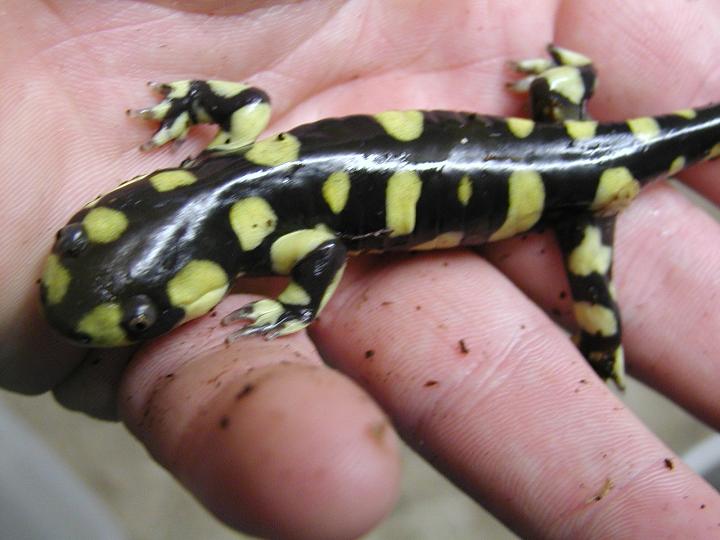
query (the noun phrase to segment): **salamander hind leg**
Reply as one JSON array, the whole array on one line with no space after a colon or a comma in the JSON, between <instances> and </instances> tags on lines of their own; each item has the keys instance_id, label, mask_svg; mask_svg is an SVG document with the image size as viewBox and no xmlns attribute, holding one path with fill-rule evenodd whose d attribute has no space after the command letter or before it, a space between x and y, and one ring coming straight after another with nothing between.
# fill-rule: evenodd
<instances>
[{"instance_id":1,"label":"salamander hind leg","mask_svg":"<svg viewBox=\"0 0 720 540\"><path fill-rule=\"evenodd\" d=\"M528 75L518 81L509 85L510 89L516 92L529 94L530 107L534 121L551 122L561 122L565 120L583 120L587 117L586 110L587 102L592 95L596 84L596 72L590 59L579 53L552 45L548 46L549 59L539 58L523 60L512 64L515 71Z\"/></svg>"},{"instance_id":2,"label":"salamander hind leg","mask_svg":"<svg viewBox=\"0 0 720 540\"><path fill-rule=\"evenodd\" d=\"M598 218L589 215L578 218L564 221L554 227L562 253L574 304L573 309L579 330L574 339L581 352L597 373L604 379L612 379L620 389L624 388L624 354L621 341L621 324L619 311L612 282L612 249L615 218Z\"/></svg>"},{"instance_id":3,"label":"salamander hind leg","mask_svg":"<svg viewBox=\"0 0 720 540\"><path fill-rule=\"evenodd\" d=\"M129 116L143 119L159 121L160 126L151 139L141 146L141 150L149 150L163 145L171 141L182 141L186 136L191 126L203 123L218 125L218 133L209 145L207 149L230 150L251 144L266 127L270 117L269 97L262 90L240 83L215 80L204 81L198 80L182 80L169 83L149 83L150 87L164 97L156 106L127 111Z\"/></svg>"},{"instance_id":4,"label":"salamander hind leg","mask_svg":"<svg viewBox=\"0 0 720 540\"><path fill-rule=\"evenodd\" d=\"M344 244L330 232L318 229L307 229L286 234L275 241L272 245L270 254L274 273L291 276L290 282L277 299L264 299L252 302L231 313L222 320L225 325L240 320L250 320L251 322L228 336L228 341L232 342L245 335L260 334L269 339L299 331L309 325L317 316L332 295L340 280L344 269L347 254Z\"/></svg>"}]
</instances>

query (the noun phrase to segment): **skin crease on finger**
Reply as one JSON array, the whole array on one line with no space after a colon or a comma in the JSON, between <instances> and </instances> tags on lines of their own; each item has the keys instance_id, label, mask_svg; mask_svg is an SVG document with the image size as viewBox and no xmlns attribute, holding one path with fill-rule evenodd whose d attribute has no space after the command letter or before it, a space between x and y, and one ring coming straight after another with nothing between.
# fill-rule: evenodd
<instances>
[{"instance_id":1,"label":"skin crease on finger","mask_svg":"<svg viewBox=\"0 0 720 540\"><path fill-rule=\"evenodd\" d=\"M223 343L228 329L218 325L219 317L191 323L171 338L161 338L136 356L126 374L120 391L122 416L133 433L144 441L152 455L198 497L214 514L231 526L263 537L309 539L356 538L374 526L391 510L397 497L399 478L398 444L392 426L373 400L343 375L322 366L310 341L302 334L268 342L260 338L250 338L229 346ZM234 297L227 307L240 306L247 297Z\"/></svg>"},{"instance_id":2,"label":"skin crease on finger","mask_svg":"<svg viewBox=\"0 0 720 540\"><path fill-rule=\"evenodd\" d=\"M196 34L196 21L142 9L138 3L119 11L129 31L96 24L103 35L103 47L91 46L89 30L80 24L85 13L65 18L80 30L60 38L37 23L22 42L26 50L15 68L37 69L38 77L12 76L6 94L28 98L12 102L20 118L32 108L31 126L63 125L63 156L52 167L46 154L36 152L36 139L27 125L10 122L13 160L3 174L8 178L53 178L30 190L28 181L19 185L2 201L5 216L18 216L18 228L51 241L53 230L73 208L127 177L178 161L178 155L139 156L134 148L148 132L122 120L122 109L146 97L141 83L149 77L181 75L218 75L241 79L251 74L253 81L272 90L280 114L292 110L278 125L285 126L327 115L400 106L439 106L499 113L510 112L510 98L504 96L497 66L509 59L509 52L537 54L544 43L554 37L558 42L581 49L601 61L601 92L593 108L601 118L631 116L716 100L717 51L707 44L707 28L702 32L687 32L695 23L687 22L683 36L673 34L684 27L679 21L714 14L708 2L654 2L653 14L635 13L643 3L606 3L574 1L546 5L544 14L522 7L533 16L520 16L519 4L486 26L478 8L471 18L464 10L429 10L427 1L416 4L426 8L428 22L412 19L395 31L389 26L403 15L372 18L388 34L360 40L358 27L352 35L319 31L312 19L325 21L322 11L309 2L292 11L231 30L231 21L216 20ZM439 267L445 278L433 283L434 290L452 291L457 279L468 280L456 306L446 301L427 314L432 299L418 303L415 296L399 295L383 280L399 281L400 263L388 265L387 274L370 271L355 276L378 279L371 296L395 303L378 307L399 315L391 337L408 336L429 346L422 353L414 342L406 351L382 350L379 324L386 319L368 320L366 311L348 312L343 297L362 298L349 277L313 332L327 358L362 380L393 416L409 440L459 484L498 513L515 529L543 536L570 532L618 533L679 530L703 536L709 515L718 515L716 496L678 464L671 473L662 464L669 454L626 413L589 372L565 337L502 280L498 286L514 303L498 298L493 288L498 283L483 265L478 271L456 264L464 254L422 256L403 268L417 270L420 260L432 269L448 259L454 271ZM206 349L175 371L181 355L176 353L164 364L157 344L137 358L123 388L125 418L158 459L179 475L214 511L233 524L267 532L268 522L289 511L290 502L273 514L270 506L283 491L272 481L273 493L249 492L250 501L225 497L227 490L240 498L238 482L251 477L256 463L240 466L238 475L230 475L221 464L234 463L244 451L257 452L264 446L246 443L285 437L272 445L282 447L289 434L285 430L266 433L274 409L271 397L297 385L305 396L326 380L305 366L266 366L256 369L268 375L265 393L247 394L240 406L252 412L230 417L222 430L223 415L237 404L233 401L253 375L232 373L213 391L205 362L220 372L230 359ZM26 268L34 268L48 247L19 238L3 238L3 252L24 254L22 261L6 258L1 275L8 276L2 333L17 342L18 328L37 328L30 316L16 315L29 289ZM467 329L484 333L483 348L498 340L503 346L487 352L488 362L466 361L457 369L460 336L467 337L468 358L484 352ZM348 348L330 333L332 323L342 325L345 317L368 331ZM340 45L351 49L361 60L349 64L340 53L337 66L314 68L318 50L338 50ZM307 414L296 419L305 437L315 419L341 398L312 401ZM453 35L496 35L508 41L506 48L483 41L441 40L446 25ZM404 301L407 309L422 305L420 321L431 318L430 336L438 340L429 344L423 323L404 321L399 310ZM333 416L332 428L320 442L336 453L335 432L357 436L363 429L343 431L343 423ZM43 386L67 373L67 363L43 361ZM632 315L632 301L626 308L631 350L644 345L644 334L636 341L633 321L647 321L647 314ZM48 331L44 328L18 346L29 350L13 354L19 358L33 357ZM358 413L344 397L347 418L381 419L381 414L369 406ZM366 43L381 44L392 53L385 71ZM670 369L654 370L656 386L670 388L673 383ZM630 297L623 283L634 270L625 268L617 270L622 304ZM675 366L691 365L693 349L688 347L671 360ZM357 390L333 379L328 385L342 396L352 396ZM25 45L35 37L57 39L39 52ZM373 472L391 477L393 468L375 455ZM481 290L497 303L464 305ZM86 60L112 57L108 74ZM365 21L352 7L363 7L361 2L348 2L345 16ZM200 399L207 399L214 422L204 421ZM199 47L194 37L210 35L215 47ZM366 493L386 485L371 474ZM196 323L173 335L172 342L199 328ZM240 61L233 53L217 58L217 50L243 50ZM694 226L685 232L692 238L704 223L693 218ZM683 383L684 395L696 388L692 376ZM228 433L232 437L230 445L208 446L208 441L222 442ZM380 516L390 504L383 498L373 516ZM309 456L308 447L295 447L293 455ZM678 74L658 92L658 82L667 80L667 73ZM295 402L280 401L276 406L301 409ZM166 31L169 24L177 25L177 41ZM332 458L318 450L318 459L333 465ZM488 56L464 57L466 51L482 51ZM716 392L699 396L693 399L707 403ZM622 29L623 39L608 34L614 27ZM361 438L363 451L371 454L373 446ZM321 38L310 41L305 32L317 31ZM557 22L551 21L557 4L562 5ZM27 200L47 201L29 210ZM566 33L552 36L549 29L554 25ZM685 302L677 302L677 317L682 317ZM669 54L671 49L684 50L682 58ZM41 216L25 224L23 215ZM705 318L704 332L716 319ZM43 147L54 148L53 141L42 140ZM709 237L707 245L717 245L717 236ZM418 68L414 74L405 69L407 63ZM504 32L498 20L513 26ZM425 49L408 37L418 36ZM589 502L602 495L602 505ZM421 410L425 399L432 411ZM443 400L432 399L432 392L442 395ZM69 74L58 84L58 73ZM452 50L437 46L448 41ZM253 482L252 487L262 489L262 482ZM539 358L553 358L539 366ZM112 50L124 51L120 56L111 55ZM687 375L703 372L688 368ZM696 83L707 80L705 90ZM261 398L254 405L248 398ZM384 90L391 83L394 92ZM146 410L150 419L142 422ZM170 411L179 413L170 420Z\"/></svg>"}]
</instances>

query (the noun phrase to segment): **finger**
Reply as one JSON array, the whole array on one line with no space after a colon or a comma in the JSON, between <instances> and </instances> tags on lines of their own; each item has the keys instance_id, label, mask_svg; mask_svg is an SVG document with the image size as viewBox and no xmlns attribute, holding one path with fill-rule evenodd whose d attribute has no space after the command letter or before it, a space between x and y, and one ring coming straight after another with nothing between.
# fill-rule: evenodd
<instances>
[{"instance_id":1,"label":"finger","mask_svg":"<svg viewBox=\"0 0 720 540\"><path fill-rule=\"evenodd\" d=\"M712 426L720 427L720 411L717 406L717 374L720 370L720 357L717 353L717 338L720 328L720 314L712 307L714 298L720 297L720 253L707 247L720 243L720 225L668 184L661 184L647 189L619 218L616 232L614 273L622 315L628 371L639 379L663 393ZM559 253L550 234L539 239L533 237L487 248L485 252L493 263L546 310L572 325L570 300Z\"/></svg>"},{"instance_id":2,"label":"finger","mask_svg":"<svg viewBox=\"0 0 720 540\"><path fill-rule=\"evenodd\" d=\"M589 0L561 3L557 16L557 41L567 47L575 47L594 59L601 80L590 108L602 113L599 117L609 114L616 118L631 118L639 115L663 113L687 106L699 106L719 97L712 77L717 71L717 54L719 45L708 38L704 28L711 28L720 22L720 6L712 0L699 0L689 5L682 0L665 0L652 3L628 3L621 0L611 0L601 3Z\"/></svg>"},{"instance_id":3,"label":"finger","mask_svg":"<svg viewBox=\"0 0 720 540\"><path fill-rule=\"evenodd\" d=\"M594 537L615 537L631 531L635 537L651 537L653 532L693 536L718 524L711 516L720 508L717 494L686 468L634 418L592 373L566 336L506 279L483 260L466 252L450 252L406 258L384 264L372 261L351 270L349 283L340 290L311 334L325 359L360 380L391 416L403 436L441 470L524 537L581 537L591 530ZM672 514L663 510L672 505Z\"/></svg>"},{"instance_id":4,"label":"finger","mask_svg":"<svg viewBox=\"0 0 720 540\"><path fill-rule=\"evenodd\" d=\"M216 326L220 316L189 324L171 336L157 341L139 353L129 368L120 390L120 409L127 424L155 458L173 474L218 517L232 527L264 537L323 538L355 538L372 527L391 509L397 495L399 472L397 440L388 421L371 399L348 379L322 366L310 341L302 334L269 342L259 338L247 338L229 346L223 342L229 328ZM238 307L242 303L233 296L222 308Z\"/></svg>"},{"instance_id":5,"label":"finger","mask_svg":"<svg viewBox=\"0 0 720 540\"><path fill-rule=\"evenodd\" d=\"M119 421L117 402L118 390L125 368L137 347L125 347L114 349L92 349L86 350L81 362L72 372L69 376L52 389L53 395L59 404L68 409L84 413L95 418L111 421Z\"/></svg>"},{"instance_id":6,"label":"finger","mask_svg":"<svg viewBox=\"0 0 720 540\"><path fill-rule=\"evenodd\" d=\"M698 193L716 205L720 205L720 181L717 180L720 178L720 164L713 163L699 167L695 170L689 171L681 175L680 177L686 185L692 188Z\"/></svg>"},{"instance_id":7,"label":"finger","mask_svg":"<svg viewBox=\"0 0 720 540\"><path fill-rule=\"evenodd\" d=\"M660 114L687 107L698 107L720 101L717 81L719 44L708 38L704 29L720 26L720 4L711 0L700 0L691 4L680 0L668 0L652 3L629 3L619 0L600 3L589 0L562 3L556 23L558 30L557 41L569 47L575 47L594 59L599 72L599 84L596 95L590 103L591 112L600 119L620 119L649 114ZM681 178L715 203L720 203L720 184L717 180L720 162L696 167L691 174L682 174ZM597 20L604 20L602 25L597 25ZM630 32L634 39L626 39Z\"/></svg>"},{"instance_id":8,"label":"finger","mask_svg":"<svg viewBox=\"0 0 720 540\"><path fill-rule=\"evenodd\" d=\"M86 351L67 342L54 333L41 315L37 290L33 289L25 298L26 309L19 310L0 331L0 341L4 344L0 348L0 387L13 391L29 394L37 394L47 391L66 377L81 361Z\"/></svg>"},{"instance_id":9,"label":"finger","mask_svg":"<svg viewBox=\"0 0 720 540\"><path fill-rule=\"evenodd\" d=\"M679 403L715 428L720 427L720 410L717 404L717 374L720 370L720 356L717 351L720 326L720 315L714 307L714 299L720 297L720 253L710 247L720 243L720 227L717 222L669 185L659 185L649 191L623 217L618 240L620 248L617 265L619 298L628 329L626 343L633 361L633 374Z\"/></svg>"}]
</instances>

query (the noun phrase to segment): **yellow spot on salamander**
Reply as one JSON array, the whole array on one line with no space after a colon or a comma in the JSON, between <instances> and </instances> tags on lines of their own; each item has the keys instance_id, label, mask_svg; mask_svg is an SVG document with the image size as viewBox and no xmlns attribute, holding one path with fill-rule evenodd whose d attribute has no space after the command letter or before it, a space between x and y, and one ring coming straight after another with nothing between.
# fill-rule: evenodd
<instances>
[{"instance_id":1,"label":"yellow spot on salamander","mask_svg":"<svg viewBox=\"0 0 720 540\"><path fill-rule=\"evenodd\" d=\"M279 301L285 304L306 306L310 304L311 300L310 296L305 289L295 282L291 281L278 297Z\"/></svg>"},{"instance_id":2,"label":"yellow spot on salamander","mask_svg":"<svg viewBox=\"0 0 720 540\"><path fill-rule=\"evenodd\" d=\"M245 158L252 163L259 165L273 167L297 160L299 156L300 142L296 137L289 133L283 133L271 138L262 140L255 143L245 154Z\"/></svg>"},{"instance_id":3,"label":"yellow spot on salamander","mask_svg":"<svg viewBox=\"0 0 720 540\"><path fill-rule=\"evenodd\" d=\"M614 282L609 282L608 285L608 290L610 297L613 301L617 301L617 291Z\"/></svg>"},{"instance_id":4,"label":"yellow spot on salamander","mask_svg":"<svg viewBox=\"0 0 720 540\"><path fill-rule=\"evenodd\" d=\"M552 53L557 56L561 64L563 65L579 67L585 66L591 64L590 58L580 53L560 47L554 46L552 49Z\"/></svg>"},{"instance_id":5,"label":"yellow spot on salamander","mask_svg":"<svg viewBox=\"0 0 720 540\"><path fill-rule=\"evenodd\" d=\"M190 123L190 115L186 112L181 112L169 127L162 128L154 134L151 140L154 146L161 146L172 140L180 140L187 134Z\"/></svg>"},{"instance_id":6,"label":"yellow spot on salamander","mask_svg":"<svg viewBox=\"0 0 720 540\"><path fill-rule=\"evenodd\" d=\"M632 175L626 167L618 167L605 170L601 175L594 201L591 206L592 210L603 216L607 216L615 214L627 206L637 195L640 189L640 184Z\"/></svg>"},{"instance_id":7,"label":"yellow spot on salamander","mask_svg":"<svg viewBox=\"0 0 720 540\"><path fill-rule=\"evenodd\" d=\"M344 263L343 265L337 272L333 278L331 282L325 291L322 298L319 306L318 313L323 309L332 296L336 290L340 282L346 266Z\"/></svg>"},{"instance_id":8,"label":"yellow spot on salamander","mask_svg":"<svg viewBox=\"0 0 720 540\"><path fill-rule=\"evenodd\" d=\"M720 155L720 143L716 143L709 151L706 159L709 160L717 159Z\"/></svg>"},{"instance_id":9,"label":"yellow spot on salamander","mask_svg":"<svg viewBox=\"0 0 720 540\"><path fill-rule=\"evenodd\" d=\"M567 134L575 140L582 140L589 139L595 136L598 123L599 122L586 120L566 120L564 123Z\"/></svg>"},{"instance_id":10,"label":"yellow spot on salamander","mask_svg":"<svg viewBox=\"0 0 720 540\"><path fill-rule=\"evenodd\" d=\"M322 186L322 196L334 214L338 214L343 211L347 202L351 185L349 174L343 171L338 171L330 174Z\"/></svg>"},{"instance_id":11,"label":"yellow spot on salamander","mask_svg":"<svg viewBox=\"0 0 720 540\"><path fill-rule=\"evenodd\" d=\"M585 86L581 76L577 68L570 66L559 66L546 71L542 76L548 83L551 90L561 95L574 104L579 104L585 94Z\"/></svg>"},{"instance_id":12,"label":"yellow spot on salamander","mask_svg":"<svg viewBox=\"0 0 720 540\"><path fill-rule=\"evenodd\" d=\"M668 171L668 174L672 176L676 174L683 169L686 165L686 158L683 156L677 156L672 162Z\"/></svg>"},{"instance_id":13,"label":"yellow spot on salamander","mask_svg":"<svg viewBox=\"0 0 720 540\"><path fill-rule=\"evenodd\" d=\"M207 83L213 93L219 96L226 98L234 97L248 88L248 85L236 82L219 80L208 80Z\"/></svg>"},{"instance_id":14,"label":"yellow spot on salamander","mask_svg":"<svg viewBox=\"0 0 720 540\"><path fill-rule=\"evenodd\" d=\"M237 147L252 144L268 125L271 114L271 109L268 103L259 102L247 105L234 112L231 117L231 127L230 131L232 139L232 145Z\"/></svg>"},{"instance_id":15,"label":"yellow spot on salamander","mask_svg":"<svg viewBox=\"0 0 720 540\"><path fill-rule=\"evenodd\" d=\"M188 94L190 87L191 80L179 80L167 84L168 87L170 87L170 91L167 96L168 99L179 98L183 98Z\"/></svg>"},{"instance_id":16,"label":"yellow spot on salamander","mask_svg":"<svg viewBox=\"0 0 720 540\"><path fill-rule=\"evenodd\" d=\"M271 109L269 103L259 102L255 102L247 105L233 112L230 119L230 133L220 130L207 148L215 150L228 151L234 151L252 144L268 125L271 113Z\"/></svg>"},{"instance_id":17,"label":"yellow spot on salamander","mask_svg":"<svg viewBox=\"0 0 720 540\"><path fill-rule=\"evenodd\" d=\"M193 260L184 266L167 284L166 291L171 304L184 310L185 314L184 321L196 318L206 313L221 301L229 286L228 278L224 270L217 263L207 260Z\"/></svg>"},{"instance_id":18,"label":"yellow spot on salamander","mask_svg":"<svg viewBox=\"0 0 720 540\"><path fill-rule=\"evenodd\" d=\"M248 197L233 204L229 213L229 219L233 230L238 238L243 251L250 251L258 247L268 235L275 230L277 223L277 216L268 202L260 197Z\"/></svg>"},{"instance_id":19,"label":"yellow spot on salamander","mask_svg":"<svg viewBox=\"0 0 720 540\"><path fill-rule=\"evenodd\" d=\"M61 264L58 256L52 253L48 258L42 276L41 281L45 288L46 292L46 300L48 305L52 305L60 303L67 292L71 279L70 272Z\"/></svg>"},{"instance_id":20,"label":"yellow spot on salamander","mask_svg":"<svg viewBox=\"0 0 720 540\"><path fill-rule=\"evenodd\" d=\"M411 234L414 230L416 221L416 206L422 190L422 182L417 172L413 171L398 171L388 179L386 191L386 227L391 230L389 236L394 237Z\"/></svg>"},{"instance_id":21,"label":"yellow spot on salamander","mask_svg":"<svg viewBox=\"0 0 720 540\"><path fill-rule=\"evenodd\" d=\"M254 320L256 325L260 326L275 323L285 310L284 306L276 300L266 298L251 303L252 311L249 316Z\"/></svg>"},{"instance_id":22,"label":"yellow spot on salamander","mask_svg":"<svg viewBox=\"0 0 720 540\"><path fill-rule=\"evenodd\" d=\"M612 260L612 249L602 243L601 231L598 227L592 226L587 226L584 232L584 236L580 244L570 253L568 261L568 267L571 273L580 276L587 276L594 272L603 275L607 274L610 268Z\"/></svg>"},{"instance_id":23,"label":"yellow spot on salamander","mask_svg":"<svg viewBox=\"0 0 720 540\"><path fill-rule=\"evenodd\" d=\"M529 119L513 117L508 117L506 120L509 131L516 137L520 139L528 137L532 132L535 126L535 123Z\"/></svg>"},{"instance_id":24,"label":"yellow spot on salamander","mask_svg":"<svg viewBox=\"0 0 720 540\"><path fill-rule=\"evenodd\" d=\"M489 241L495 241L512 237L519 233L530 230L539 220L543 211L545 196L545 191L541 176L538 172L531 170L516 170L511 175L508 182L509 205L505 221L501 227L490 236Z\"/></svg>"},{"instance_id":25,"label":"yellow spot on salamander","mask_svg":"<svg viewBox=\"0 0 720 540\"><path fill-rule=\"evenodd\" d=\"M443 233L431 240L412 247L411 250L416 251L420 251L451 248L456 247L461 243L463 236L463 232L449 232Z\"/></svg>"},{"instance_id":26,"label":"yellow spot on salamander","mask_svg":"<svg viewBox=\"0 0 720 540\"><path fill-rule=\"evenodd\" d=\"M285 322L276 330L274 335L278 336L283 336L295 333L307 327L311 323L300 320L292 320Z\"/></svg>"},{"instance_id":27,"label":"yellow spot on salamander","mask_svg":"<svg viewBox=\"0 0 720 540\"><path fill-rule=\"evenodd\" d=\"M96 346L111 347L126 345L131 343L121 325L122 317L122 309L118 303L104 303L95 307L80 320L75 331L88 335L91 340L91 344Z\"/></svg>"},{"instance_id":28,"label":"yellow spot on salamander","mask_svg":"<svg viewBox=\"0 0 720 540\"><path fill-rule=\"evenodd\" d=\"M190 185L196 182L197 178L192 172L184 169L173 169L159 172L152 175L149 180L153 187L159 192L165 192L170 191L182 186Z\"/></svg>"},{"instance_id":29,"label":"yellow spot on salamander","mask_svg":"<svg viewBox=\"0 0 720 540\"><path fill-rule=\"evenodd\" d=\"M517 71L523 73L528 73L539 74L555 66L555 65L551 60L544 58L534 58L530 59L520 60L512 63L512 67Z\"/></svg>"},{"instance_id":30,"label":"yellow spot on salamander","mask_svg":"<svg viewBox=\"0 0 720 540\"><path fill-rule=\"evenodd\" d=\"M273 271L278 274L283 275L289 274L296 263L324 242L336 238L333 233L323 228L319 227L314 229L305 229L292 232L282 236L273 242L270 253Z\"/></svg>"},{"instance_id":31,"label":"yellow spot on salamander","mask_svg":"<svg viewBox=\"0 0 720 540\"><path fill-rule=\"evenodd\" d=\"M612 310L604 306L587 302L578 302L574 304L574 312L577 323L588 334L606 337L611 337L615 335L618 329L616 318Z\"/></svg>"},{"instance_id":32,"label":"yellow spot on salamander","mask_svg":"<svg viewBox=\"0 0 720 540\"><path fill-rule=\"evenodd\" d=\"M414 140L420 137L423 131L424 125L424 118L422 112L414 110L407 110L405 111L386 111L374 115L375 120L383 127L387 134L396 139L405 142Z\"/></svg>"},{"instance_id":33,"label":"yellow spot on salamander","mask_svg":"<svg viewBox=\"0 0 720 540\"><path fill-rule=\"evenodd\" d=\"M649 117L639 117L627 121L627 124L633 134L640 140L646 142L658 136L660 132L660 127L656 119Z\"/></svg>"},{"instance_id":34,"label":"yellow spot on salamander","mask_svg":"<svg viewBox=\"0 0 720 540\"><path fill-rule=\"evenodd\" d=\"M688 109L683 109L675 111L673 114L688 120L691 120L697 117L697 113L694 109L686 108Z\"/></svg>"},{"instance_id":35,"label":"yellow spot on salamander","mask_svg":"<svg viewBox=\"0 0 720 540\"><path fill-rule=\"evenodd\" d=\"M612 376L615 382L620 389L625 389L625 368L624 349L622 345L621 345L616 348L614 355L613 354L614 358L612 370Z\"/></svg>"},{"instance_id":36,"label":"yellow spot on salamander","mask_svg":"<svg viewBox=\"0 0 720 540\"><path fill-rule=\"evenodd\" d=\"M461 179L458 185L457 192L457 196L459 201L463 206L467 206L472 196L473 188L472 182L467 174L461 178Z\"/></svg>"},{"instance_id":37,"label":"yellow spot on salamander","mask_svg":"<svg viewBox=\"0 0 720 540\"><path fill-rule=\"evenodd\" d=\"M109 243L118 239L124 232L127 228L128 224L127 218L123 212L113 209L105 207L95 207L86 214L82 222L85 231L90 242L99 243Z\"/></svg>"}]
</instances>

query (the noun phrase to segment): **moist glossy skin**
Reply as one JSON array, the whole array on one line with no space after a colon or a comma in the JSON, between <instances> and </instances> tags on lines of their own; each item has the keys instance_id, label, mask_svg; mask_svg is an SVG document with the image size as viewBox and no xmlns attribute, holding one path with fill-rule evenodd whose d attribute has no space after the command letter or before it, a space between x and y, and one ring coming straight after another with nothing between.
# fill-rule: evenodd
<instances>
[{"instance_id":1,"label":"moist glossy skin","mask_svg":"<svg viewBox=\"0 0 720 540\"><path fill-rule=\"evenodd\" d=\"M225 322L248 318L251 322L230 338L257 332L271 337L296 332L309 324L326 304L340 279L348 252L446 248L501 240L547 225L556 229L574 299L580 349L600 375L622 385L622 352L619 314L611 282L613 218L637 193L642 185L658 175L675 173L694 161L715 157L720 153L720 107L686 110L655 118L639 118L611 125L587 119L584 107L594 88L594 71L588 59L576 53L551 47L552 62L537 60L518 63L518 70L531 74L515 88L530 93L534 120L440 111L399 111L318 121L254 143L269 118L268 97L260 90L222 81L181 81L157 88L166 96L159 105L134 114L162 122L146 149L183 136L193 122L215 122L221 127L217 137L202 155L176 169L160 170L123 185L78 212L60 232L42 279L43 306L52 325L75 342L96 346L116 346L154 337L208 311L222 299L237 275L289 275L291 283L277 298L257 301L230 315Z\"/></svg>"}]
</instances>

